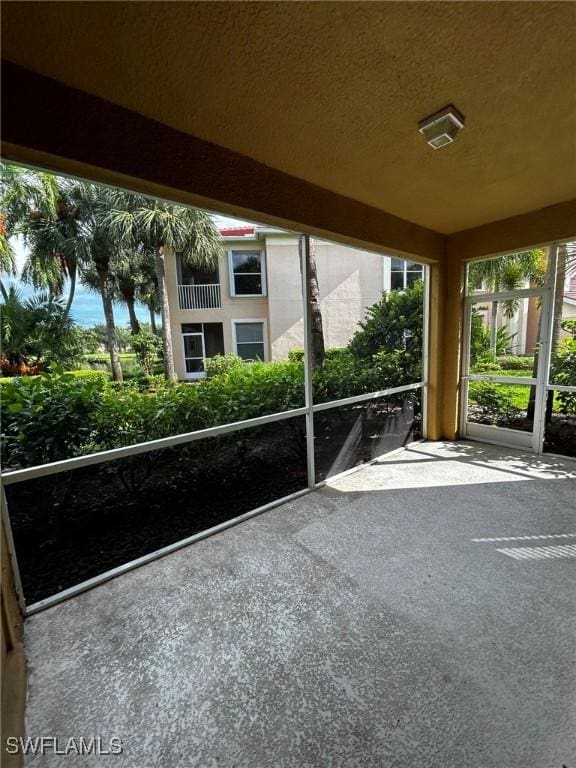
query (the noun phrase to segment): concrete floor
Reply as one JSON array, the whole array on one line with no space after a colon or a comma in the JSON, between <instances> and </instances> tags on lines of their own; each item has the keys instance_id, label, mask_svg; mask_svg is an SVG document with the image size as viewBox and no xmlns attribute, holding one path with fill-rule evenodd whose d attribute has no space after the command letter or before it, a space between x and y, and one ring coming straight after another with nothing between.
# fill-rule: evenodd
<instances>
[{"instance_id":1,"label":"concrete floor","mask_svg":"<svg viewBox=\"0 0 576 768\"><path fill-rule=\"evenodd\" d=\"M576 768L576 634L574 567L576 563L576 464L473 443L419 444L337 481L323 489L159 560L29 619L25 628L29 667L28 736L122 738L124 754L115 758L30 758L28 765L242 768Z\"/></svg>"}]
</instances>

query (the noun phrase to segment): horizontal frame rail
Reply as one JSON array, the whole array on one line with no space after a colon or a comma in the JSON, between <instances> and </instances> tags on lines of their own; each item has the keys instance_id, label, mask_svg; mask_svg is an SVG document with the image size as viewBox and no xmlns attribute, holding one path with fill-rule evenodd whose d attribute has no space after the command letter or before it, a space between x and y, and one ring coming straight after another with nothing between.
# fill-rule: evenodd
<instances>
[{"instance_id":1,"label":"horizontal frame rail","mask_svg":"<svg viewBox=\"0 0 576 768\"><path fill-rule=\"evenodd\" d=\"M24 481L107 462L131 456L184 444L277 422L305 415L310 411L307 407L295 409L217 426L131 445L62 460L32 467L4 472L2 481L5 486ZM422 388L423 382L368 393L314 405L313 412L321 411L342 406L366 401Z\"/></svg>"},{"instance_id":2,"label":"horizontal frame rail","mask_svg":"<svg viewBox=\"0 0 576 768\"><path fill-rule=\"evenodd\" d=\"M369 400L376 399L400 393L423 388L423 382L413 384L405 385L374 392L364 394L313 405L313 412L318 412L351 404L362 402Z\"/></svg>"},{"instance_id":3,"label":"horizontal frame rail","mask_svg":"<svg viewBox=\"0 0 576 768\"><path fill-rule=\"evenodd\" d=\"M535 288L530 288L508 291L504 291L496 293L486 293L470 294L465 297L466 304L470 304L486 302L496 302L542 296L550 289L545 286Z\"/></svg>"},{"instance_id":4,"label":"horizontal frame rail","mask_svg":"<svg viewBox=\"0 0 576 768\"><path fill-rule=\"evenodd\" d=\"M2 479L4 485L7 485L96 464L109 462L117 459L157 450L239 431L301 416L307 414L307 409L303 407L283 412L271 414L242 421L217 426L200 430L104 451L37 466L5 472Z\"/></svg>"},{"instance_id":5,"label":"horizontal frame rail","mask_svg":"<svg viewBox=\"0 0 576 768\"><path fill-rule=\"evenodd\" d=\"M576 386L557 385L551 384L547 384L545 388L549 391L554 391L572 393L576 393Z\"/></svg>"},{"instance_id":6,"label":"horizontal frame rail","mask_svg":"<svg viewBox=\"0 0 576 768\"><path fill-rule=\"evenodd\" d=\"M53 595L31 604L25 607L25 615L29 616L91 589L114 578L183 548L195 542L211 536L267 511L296 499L313 491L316 488L305 488L289 495L275 500L210 528L204 530L109 570Z\"/></svg>"},{"instance_id":7,"label":"horizontal frame rail","mask_svg":"<svg viewBox=\"0 0 576 768\"><path fill-rule=\"evenodd\" d=\"M536 385L538 380L532 377L526 377L504 376L485 374L470 374L466 377L461 377L467 379L470 381L476 381L507 384L516 384L529 386Z\"/></svg>"}]
</instances>

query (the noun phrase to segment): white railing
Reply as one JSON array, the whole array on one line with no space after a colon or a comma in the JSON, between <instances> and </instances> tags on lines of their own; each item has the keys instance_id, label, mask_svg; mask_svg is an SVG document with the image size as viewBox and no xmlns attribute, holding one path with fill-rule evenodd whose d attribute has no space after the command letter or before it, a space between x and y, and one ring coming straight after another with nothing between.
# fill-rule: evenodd
<instances>
[{"instance_id":1,"label":"white railing","mask_svg":"<svg viewBox=\"0 0 576 768\"><path fill-rule=\"evenodd\" d=\"M194 310L218 308L222 307L220 284L194 284L190 285L178 285L179 308L183 310Z\"/></svg>"}]
</instances>

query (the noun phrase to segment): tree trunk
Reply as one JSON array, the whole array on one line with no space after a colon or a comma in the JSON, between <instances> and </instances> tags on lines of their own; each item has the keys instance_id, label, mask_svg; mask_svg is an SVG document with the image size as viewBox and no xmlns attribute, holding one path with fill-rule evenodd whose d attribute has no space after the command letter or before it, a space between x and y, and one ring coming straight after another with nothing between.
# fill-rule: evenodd
<instances>
[{"instance_id":1,"label":"tree trunk","mask_svg":"<svg viewBox=\"0 0 576 768\"><path fill-rule=\"evenodd\" d=\"M154 334L158 335L158 331L156 323L156 314L153 308L149 306L150 322L151 330Z\"/></svg>"},{"instance_id":2,"label":"tree trunk","mask_svg":"<svg viewBox=\"0 0 576 768\"><path fill-rule=\"evenodd\" d=\"M129 315L129 319L131 330L132 335L137 335L141 330L139 321L135 312L135 302L134 297L127 296L125 299L127 306Z\"/></svg>"},{"instance_id":3,"label":"tree trunk","mask_svg":"<svg viewBox=\"0 0 576 768\"><path fill-rule=\"evenodd\" d=\"M155 260L158 283L158 288L160 307L162 322L162 334L164 361L165 375L168 380L174 381L176 380L171 333L170 316L168 299L165 276L165 267L163 247L158 245L155 251Z\"/></svg>"},{"instance_id":4,"label":"tree trunk","mask_svg":"<svg viewBox=\"0 0 576 768\"><path fill-rule=\"evenodd\" d=\"M496 358L497 352L497 341L498 321L497 317L498 313L498 302L493 300L491 310L491 349L492 353Z\"/></svg>"},{"instance_id":5,"label":"tree trunk","mask_svg":"<svg viewBox=\"0 0 576 768\"><path fill-rule=\"evenodd\" d=\"M560 341L562 319L564 286L566 273L566 246L560 246L558 254L555 289L553 312L552 335L550 341L551 361ZM537 378L539 363L539 348L541 336L542 313L538 320L537 343L532 373L533 378ZM536 399L536 385L531 385L527 414L529 420L534 418ZM552 415L554 392L550 390L547 395L546 406L546 423L550 422Z\"/></svg>"},{"instance_id":6,"label":"tree trunk","mask_svg":"<svg viewBox=\"0 0 576 768\"><path fill-rule=\"evenodd\" d=\"M107 335L107 343L110 356L110 360L112 377L114 381L123 381L123 375L119 357L119 353L113 311L113 304L110 292L108 280L108 273L99 273L100 281L100 290L104 313Z\"/></svg>"},{"instance_id":7,"label":"tree trunk","mask_svg":"<svg viewBox=\"0 0 576 768\"><path fill-rule=\"evenodd\" d=\"M323 332L323 328L316 263L315 246L314 239L304 235L304 244L307 263L308 282L307 287L307 294L311 309L311 348L312 368L322 368L325 361L325 348Z\"/></svg>"},{"instance_id":8,"label":"tree trunk","mask_svg":"<svg viewBox=\"0 0 576 768\"><path fill-rule=\"evenodd\" d=\"M70 266L70 288L69 292L66 306L65 310L66 314L69 314L74 298L75 294L77 278L77 269L75 264Z\"/></svg>"},{"instance_id":9,"label":"tree trunk","mask_svg":"<svg viewBox=\"0 0 576 768\"><path fill-rule=\"evenodd\" d=\"M6 302L8 301L8 294L4 285L0 279L0 292L5 303Z\"/></svg>"},{"instance_id":10,"label":"tree trunk","mask_svg":"<svg viewBox=\"0 0 576 768\"><path fill-rule=\"evenodd\" d=\"M536 344L532 373L532 378L537 378L539 363L539 347L541 335L542 315L541 310L540 310L537 329ZM527 417L530 422L534 419L536 400L536 385L531 385L527 411Z\"/></svg>"}]
</instances>

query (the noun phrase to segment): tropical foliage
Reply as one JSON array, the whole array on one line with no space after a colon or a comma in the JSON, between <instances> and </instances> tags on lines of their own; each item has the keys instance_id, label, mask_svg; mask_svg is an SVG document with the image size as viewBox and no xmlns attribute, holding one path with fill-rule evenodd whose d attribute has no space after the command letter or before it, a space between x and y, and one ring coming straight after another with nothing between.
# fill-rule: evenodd
<instances>
[{"instance_id":1,"label":"tropical foliage","mask_svg":"<svg viewBox=\"0 0 576 768\"><path fill-rule=\"evenodd\" d=\"M184 263L200 267L214 267L220 251L220 237L210 217L202 211L175 205L119 190L12 166L1 165L2 217L0 224L0 268L7 274L14 274L15 266L11 238L21 237L28 253L21 279L53 297L61 297L65 286L69 287L65 310L68 314L73 301L78 277L87 288L98 293L102 302L112 377L118 381L122 380L113 304L120 302L128 308L132 334L137 335L141 329L135 310L136 301L141 301L149 308L152 330L156 330L155 314L159 310L162 316L163 356L167 378L175 378L166 287L164 258L167 250L178 252ZM0 284L5 302L8 296L5 286Z\"/></svg>"},{"instance_id":2,"label":"tropical foliage","mask_svg":"<svg viewBox=\"0 0 576 768\"><path fill-rule=\"evenodd\" d=\"M2 442L5 463L10 466L25 466L242 420L304 406L304 369L302 352L295 351L287 361L247 363L233 355L212 358L208 363L208 378L195 384L177 384L156 376L145 376L123 383L110 382L106 377L80 380L68 373L16 379L0 389L4 414ZM318 402L343 398L416 381L420 374L422 285L415 285L398 298L387 299L368 310L366 319L349 348L326 350L324 365L313 370L314 399ZM142 368L149 371L155 350L150 330L131 338ZM399 345L390 351L377 345L387 343ZM49 432L54 434L50 440L42 440Z\"/></svg>"},{"instance_id":3,"label":"tropical foliage","mask_svg":"<svg viewBox=\"0 0 576 768\"><path fill-rule=\"evenodd\" d=\"M349 346L351 352L357 360L364 361L392 372L391 365L398 376L397 385L419 381L422 375L423 328L423 307L424 289L422 281L417 281L414 285L403 291L393 291L384 293L380 301L367 309L365 320L360 323L360 328L353 337Z\"/></svg>"},{"instance_id":4,"label":"tropical foliage","mask_svg":"<svg viewBox=\"0 0 576 768\"><path fill-rule=\"evenodd\" d=\"M20 294L14 287L10 287L0 315L0 322L2 355L0 359L0 367L4 375L38 372L52 361L59 361L69 366L78 362L82 353L82 344L75 330L74 324L61 301L47 294L39 294L28 300L23 300Z\"/></svg>"}]
</instances>

